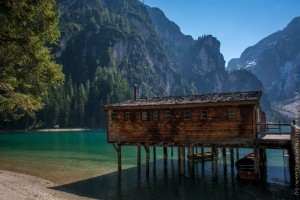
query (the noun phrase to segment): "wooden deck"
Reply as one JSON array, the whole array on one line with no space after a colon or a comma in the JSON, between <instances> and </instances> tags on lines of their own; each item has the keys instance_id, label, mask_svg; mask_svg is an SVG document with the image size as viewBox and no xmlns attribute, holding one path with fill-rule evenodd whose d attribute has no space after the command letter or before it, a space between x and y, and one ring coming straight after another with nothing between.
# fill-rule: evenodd
<instances>
[{"instance_id":1,"label":"wooden deck","mask_svg":"<svg viewBox=\"0 0 300 200\"><path fill-rule=\"evenodd\" d=\"M291 124L273 123L261 123L257 125L257 131L258 129L257 135L258 145L260 146L264 146L270 148L289 148L291 144L291 140L292 126Z\"/></svg>"}]
</instances>

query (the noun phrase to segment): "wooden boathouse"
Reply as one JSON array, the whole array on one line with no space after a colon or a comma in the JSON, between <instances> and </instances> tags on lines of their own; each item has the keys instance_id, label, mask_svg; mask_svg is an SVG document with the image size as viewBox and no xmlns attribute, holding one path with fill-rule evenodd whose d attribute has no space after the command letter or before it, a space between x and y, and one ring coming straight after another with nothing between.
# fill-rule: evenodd
<instances>
[{"instance_id":1,"label":"wooden boathouse","mask_svg":"<svg viewBox=\"0 0 300 200\"><path fill-rule=\"evenodd\" d=\"M181 173L185 174L185 153L187 147L189 154L193 154L195 148L200 147L203 152L203 147L211 147L214 157L214 171L217 171L217 160L218 148L223 150L222 152L226 162L226 148L230 148L231 161L232 167L234 164L234 148L247 148L253 148L255 156L255 170L259 171L260 162L259 158L265 158L265 148L282 148L291 149L291 143L290 138L291 132L283 134L276 134L273 139L270 134L269 124L266 123L265 113L261 110L260 103L261 91L251 91L247 92L220 93L184 96L172 96L135 99L113 104L102 107L107 113L107 139L108 143L112 143L118 154L118 168L121 172L121 146L137 146L137 164L140 165L141 161L140 148L144 147L146 154L146 173L149 173L150 151L149 147L153 147L153 160L156 161L156 147L163 147L165 161L167 158L167 147L178 147L178 162ZM189 163L193 169L194 164L192 159ZM280 126L291 124L276 124Z\"/></svg>"}]
</instances>

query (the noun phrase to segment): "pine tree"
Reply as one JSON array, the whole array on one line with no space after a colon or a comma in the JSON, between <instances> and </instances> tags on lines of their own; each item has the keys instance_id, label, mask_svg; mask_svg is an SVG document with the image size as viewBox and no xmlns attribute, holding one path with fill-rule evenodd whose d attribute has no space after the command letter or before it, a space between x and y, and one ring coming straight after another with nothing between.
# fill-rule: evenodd
<instances>
[{"instance_id":1,"label":"pine tree","mask_svg":"<svg viewBox=\"0 0 300 200\"><path fill-rule=\"evenodd\" d=\"M49 87L63 80L63 74L60 66L53 61L53 57L47 45L56 43L60 34L57 26L59 18L59 11L54 0L47 0L31 1L21 0L17 1L13 0L5 0L0 3L0 71L0 112L5 120L18 119L26 113L33 117L37 111L43 107L42 98L47 92Z\"/></svg>"}]
</instances>

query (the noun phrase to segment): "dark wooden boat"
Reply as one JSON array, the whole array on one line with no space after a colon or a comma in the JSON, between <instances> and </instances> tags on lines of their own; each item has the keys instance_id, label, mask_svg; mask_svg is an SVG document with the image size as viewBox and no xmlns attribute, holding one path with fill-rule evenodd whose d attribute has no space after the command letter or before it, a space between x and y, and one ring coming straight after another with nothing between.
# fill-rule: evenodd
<instances>
[{"instance_id":1,"label":"dark wooden boat","mask_svg":"<svg viewBox=\"0 0 300 200\"><path fill-rule=\"evenodd\" d=\"M202 153L196 153L189 155L187 155L187 157L189 160L194 159L195 161L205 159L212 158L213 155L212 152L204 152L202 156Z\"/></svg>"},{"instance_id":2,"label":"dark wooden boat","mask_svg":"<svg viewBox=\"0 0 300 200\"><path fill-rule=\"evenodd\" d=\"M255 172L254 163L254 153L250 153L243 158L236 161L235 165L238 172L238 174L241 179L256 180L258 176L258 173Z\"/></svg>"}]
</instances>

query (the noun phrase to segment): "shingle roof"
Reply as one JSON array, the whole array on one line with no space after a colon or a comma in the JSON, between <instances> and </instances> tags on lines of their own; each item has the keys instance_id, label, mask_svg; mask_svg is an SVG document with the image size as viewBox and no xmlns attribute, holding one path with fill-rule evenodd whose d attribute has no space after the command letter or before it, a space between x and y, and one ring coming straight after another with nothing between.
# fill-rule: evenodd
<instances>
[{"instance_id":1,"label":"shingle roof","mask_svg":"<svg viewBox=\"0 0 300 200\"><path fill-rule=\"evenodd\" d=\"M258 101L262 93L261 91L250 91L248 92L241 92L223 93L203 94L199 95L181 96L174 96L156 97L141 99L133 100L129 100L122 102L114 104L104 106L104 108L114 107L143 106L166 105L170 105L193 104L211 103L224 102L228 102L251 101Z\"/></svg>"}]
</instances>

